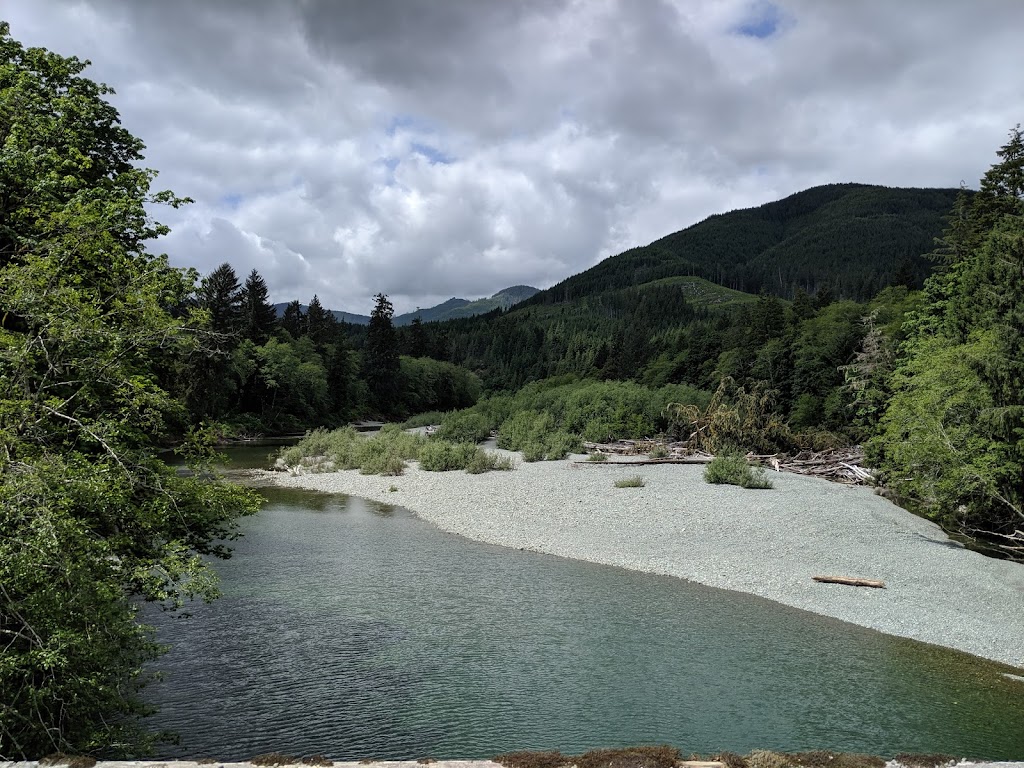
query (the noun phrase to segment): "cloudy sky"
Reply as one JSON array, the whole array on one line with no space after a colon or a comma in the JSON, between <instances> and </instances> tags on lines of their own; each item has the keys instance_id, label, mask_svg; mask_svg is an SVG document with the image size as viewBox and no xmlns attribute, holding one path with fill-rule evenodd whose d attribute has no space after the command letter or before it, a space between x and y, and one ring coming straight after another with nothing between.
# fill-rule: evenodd
<instances>
[{"instance_id":1,"label":"cloudy sky","mask_svg":"<svg viewBox=\"0 0 1024 768\"><path fill-rule=\"evenodd\" d=\"M375 292L389 293L399 313L456 296L478 298L519 282L544 288L611 255L690 225L710 214L760 204L820 183L851 181L901 186L975 185L1013 125L1024 120L1024 3L1017 0L165 0L0 0L0 14L21 42L92 60L89 76L113 86L125 126L147 143L146 164L160 171L159 185L196 199L187 209L156 214L174 232L157 246L177 264L207 271L228 260L242 276L255 267L268 280L275 301L318 296L329 307L367 313Z\"/></svg>"}]
</instances>

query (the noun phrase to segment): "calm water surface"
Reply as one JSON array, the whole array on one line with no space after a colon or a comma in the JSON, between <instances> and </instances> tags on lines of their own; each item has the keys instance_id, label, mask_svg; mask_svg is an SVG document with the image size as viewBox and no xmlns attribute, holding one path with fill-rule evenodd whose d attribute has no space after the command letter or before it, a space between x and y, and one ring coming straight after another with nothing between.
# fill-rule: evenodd
<instances>
[{"instance_id":1,"label":"calm water surface","mask_svg":"<svg viewBox=\"0 0 1024 768\"><path fill-rule=\"evenodd\" d=\"M336 759L477 758L521 748L579 750L643 743L669 743L689 751L824 748L891 755L901 751L935 751L986 758L1024 758L1024 684L1001 676L1005 668L959 653L888 636L744 595L695 585L680 580L485 545L441 532L402 509L353 498L267 488L264 511L245 522L233 559L218 564L225 596L209 606L195 605L188 620L156 615L160 638L173 648L157 665L167 678L147 692L160 711L150 724L179 732L181 745L161 748L159 757L210 755L226 761L274 751L299 755L321 753Z\"/></svg>"}]
</instances>

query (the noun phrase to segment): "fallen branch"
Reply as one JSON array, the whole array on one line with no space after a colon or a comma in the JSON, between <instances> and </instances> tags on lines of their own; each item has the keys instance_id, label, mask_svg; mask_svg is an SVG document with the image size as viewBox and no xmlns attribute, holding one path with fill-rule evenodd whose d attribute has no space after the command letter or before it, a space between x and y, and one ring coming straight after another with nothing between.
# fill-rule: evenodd
<instances>
[{"instance_id":1,"label":"fallen branch","mask_svg":"<svg viewBox=\"0 0 1024 768\"><path fill-rule=\"evenodd\" d=\"M885 588L885 581L839 576L819 576L812 576L814 581L825 583L833 583L852 586L879 588Z\"/></svg>"},{"instance_id":2,"label":"fallen branch","mask_svg":"<svg viewBox=\"0 0 1024 768\"><path fill-rule=\"evenodd\" d=\"M665 464L707 464L711 462L714 457L706 456L693 456L695 457L681 458L658 459L631 461L574 461L572 464L600 466L639 466Z\"/></svg>"}]
</instances>

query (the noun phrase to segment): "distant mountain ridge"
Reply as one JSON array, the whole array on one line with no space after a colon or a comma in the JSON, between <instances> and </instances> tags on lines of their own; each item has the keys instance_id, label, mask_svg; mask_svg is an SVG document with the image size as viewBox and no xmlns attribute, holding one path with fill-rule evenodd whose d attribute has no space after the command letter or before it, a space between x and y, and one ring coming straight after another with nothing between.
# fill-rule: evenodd
<instances>
[{"instance_id":1,"label":"distant mountain ridge","mask_svg":"<svg viewBox=\"0 0 1024 768\"><path fill-rule=\"evenodd\" d=\"M811 294L825 288L836 297L864 301L889 284L905 282L920 286L935 266L925 255L932 251L960 189L897 188L851 183L817 186L759 206L713 215L687 228L605 259L591 268L538 293L528 301L532 305L564 302L610 290L677 276L698 276L732 289L752 293L765 292L790 299L799 288Z\"/></svg>"},{"instance_id":2,"label":"distant mountain ridge","mask_svg":"<svg viewBox=\"0 0 1024 768\"><path fill-rule=\"evenodd\" d=\"M538 293L539 289L524 285L516 285L501 290L491 296L473 301L454 297L436 306L398 315L392 319L395 326L408 326L418 315L422 322L436 322L447 320L472 317L499 309L503 310L528 299ZM337 310L330 310L338 321L356 325L369 325L369 316ZM278 317L283 315L287 302L274 304ZM304 313L309 308L305 305L300 305Z\"/></svg>"}]
</instances>

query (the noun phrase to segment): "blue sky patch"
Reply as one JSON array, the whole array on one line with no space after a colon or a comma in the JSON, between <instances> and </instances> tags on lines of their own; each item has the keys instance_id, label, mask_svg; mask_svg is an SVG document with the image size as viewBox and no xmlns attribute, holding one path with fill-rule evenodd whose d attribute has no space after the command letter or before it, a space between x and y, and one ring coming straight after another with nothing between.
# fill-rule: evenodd
<instances>
[{"instance_id":1,"label":"blue sky patch","mask_svg":"<svg viewBox=\"0 0 1024 768\"><path fill-rule=\"evenodd\" d=\"M733 28L734 32L740 35L760 39L766 39L776 34L782 21L782 14L779 8L771 2L757 2L752 5L746 18Z\"/></svg>"},{"instance_id":2,"label":"blue sky patch","mask_svg":"<svg viewBox=\"0 0 1024 768\"><path fill-rule=\"evenodd\" d=\"M221 196L220 200L220 204L232 210L237 210L243 200L243 195L236 193L229 193Z\"/></svg>"},{"instance_id":3,"label":"blue sky patch","mask_svg":"<svg viewBox=\"0 0 1024 768\"><path fill-rule=\"evenodd\" d=\"M452 158L436 148L423 144L415 142L410 142L410 148L414 153L419 154L426 158L432 164L449 164L453 162Z\"/></svg>"}]
</instances>

